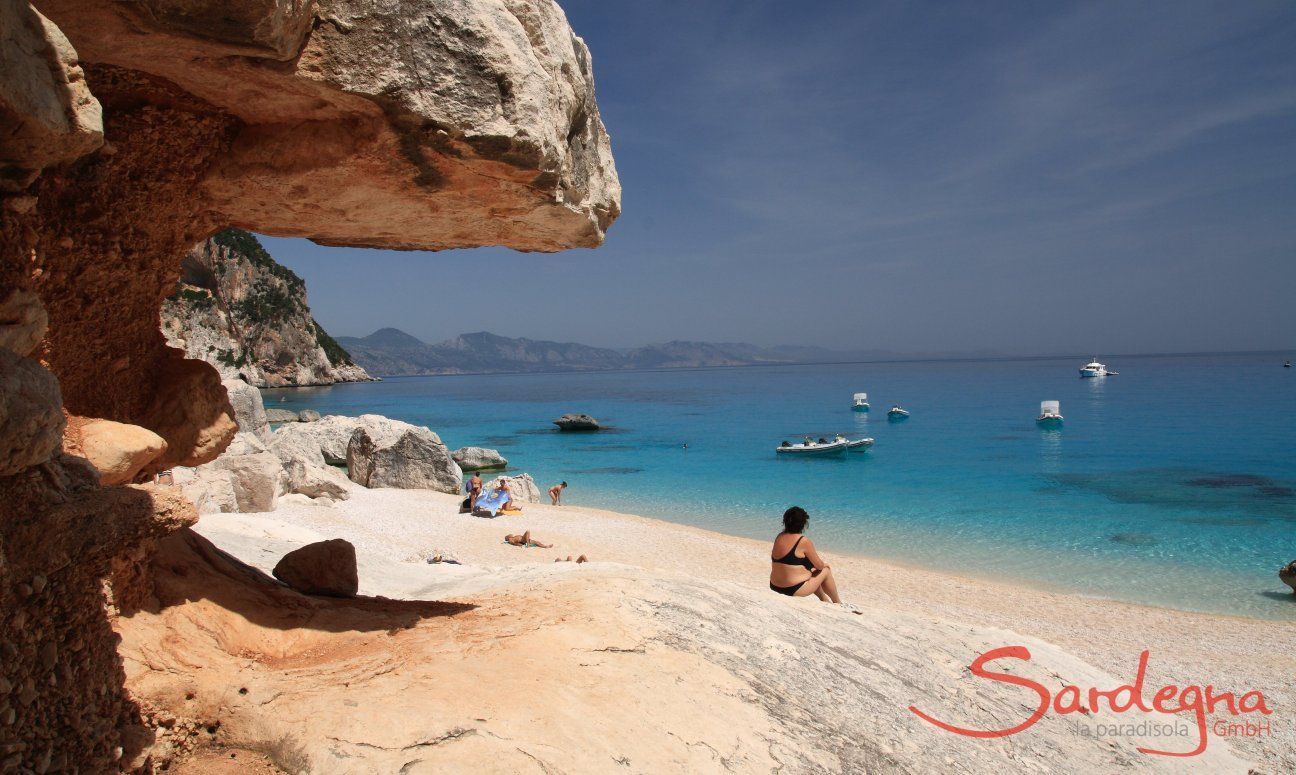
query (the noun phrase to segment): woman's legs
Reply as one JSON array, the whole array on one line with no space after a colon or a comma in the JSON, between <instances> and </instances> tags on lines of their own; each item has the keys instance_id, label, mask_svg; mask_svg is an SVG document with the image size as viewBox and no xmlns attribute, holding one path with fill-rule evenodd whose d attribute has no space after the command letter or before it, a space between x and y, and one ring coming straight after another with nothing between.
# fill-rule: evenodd
<instances>
[{"instance_id":1,"label":"woman's legs","mask_svg":"<svg viewBox=\"0 0 1296 775\"><path fill-rule=\"evenodd\" d=\"M814 594L825 602L840 603L831 567L825 567L822 571L818 572L805 582L796 592L795 596L802 597Z\"/></svg>"}]
</instances>

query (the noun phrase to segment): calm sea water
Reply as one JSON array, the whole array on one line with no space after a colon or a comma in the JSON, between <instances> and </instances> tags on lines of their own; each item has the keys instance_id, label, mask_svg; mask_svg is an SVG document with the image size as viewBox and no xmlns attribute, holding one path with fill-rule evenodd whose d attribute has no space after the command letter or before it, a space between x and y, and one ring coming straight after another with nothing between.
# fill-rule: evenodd
<instances>
[{"instance_id":1,"label":"calm sea water","mask_svg":"<svg viewBox=\"0 0 1296 775\"><path fill-rule=\"evenodd\" d=\"M1280 565L1296 558L1296 369L1284 369L1273 355L1111 358L1117 378L1081 380L1077 358L1023 361L890 363L617 373L395 378L377 383L265 392L267 406L316 409L325 414L376 413L431 427L452 447L475 445L499 448L516 471L530 472L543 489L565 478L571 503L636 513L745 536L771 538L787 505L800 504L812 513L811 531L822 550L874 555L961 573L1001 577L1097 596L1185 609L1296 620L1296 601L1275 574ZM787 459L772 451L781 440L838 433L876 438L872 451L835 458ZM596 434L558 434L549 420L569 410L593 414L612 429ZM1061 430L1042 430L1033 422L1043 399L1059 399L1066 422ZM873 412L852 413L849 400L855 391L868 391ZM889 423L885 410L898 401L913 413L904 423Z\"/></svg>"}]
</instances>

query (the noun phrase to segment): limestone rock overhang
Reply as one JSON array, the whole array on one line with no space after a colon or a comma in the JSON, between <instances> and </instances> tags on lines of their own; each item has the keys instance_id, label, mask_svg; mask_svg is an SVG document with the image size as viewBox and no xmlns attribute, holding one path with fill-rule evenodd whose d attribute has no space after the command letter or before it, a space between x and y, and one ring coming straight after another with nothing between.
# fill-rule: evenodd
<instances>
[{"instance_id":1,"label":"limestone rock overhang","mask_svg":"<svg viewBox=\"0 0 1296 775\"><path fill-rule=\"evenodd\" d=\"M463 2L394 3L369 0L136 0L40 0L36 6L68 36L82 61L137 71L170 83L239 121L228 150L208 169L194 194L216 221L274 235L307 237L323 244L430 250L495 245L536 252L598 246L620 211L620 187L606 131L597 109L590 50L571 30L560 7L549 0L467 0Z\"/></svg>"}]
</instances>

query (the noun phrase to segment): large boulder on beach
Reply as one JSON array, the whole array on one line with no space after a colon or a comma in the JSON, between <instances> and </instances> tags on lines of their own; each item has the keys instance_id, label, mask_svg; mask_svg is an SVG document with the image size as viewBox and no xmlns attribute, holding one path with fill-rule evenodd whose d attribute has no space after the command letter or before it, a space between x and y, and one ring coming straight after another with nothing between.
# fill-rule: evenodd
<instances>
[{"instance_id":1,"label":"large boulder on beach","mask_svg":"<svg viewBox=\"0 0 1296 775\"><path fill-rule=\"evenodd\" d=\"M312 543L285 554L272 570L273 575L293 589L304 594L340 597L354 597L358 591L358 572L356 551L354 545L343 539L332 539Z\"/></svg>"},{"instance_id":2,"label":"large boulder on beach","mask_svg":"<svg viewBox=\"0 0 1296 775\"><path fill-rule=\"evenodd\" d=\"M566 413L552 422L563 431L595 431L599 430L601 426L595 418L587 414Z\"/></svg>"},{"instance_id":3,"label":"large boulder on beach","mask_svg":"<svg viewBox=\"0 0 1296 775\"><path fill-rule=\"evenodd\" d=\"M331 466L310 465L301 460L290 460L282 465L288 480L287 486L288 492L304 495L313 498L327 497L334 501L349 499L351 483L347 476L340 470Z\"/></svg>"},{"instance_id":4,"label":"large boulder on beach","mask_svg":"<svg viewBox=\"0 0 1296 775\"><path fill-rule=\"evenodd\" d=\"M461 490L462 471L438 436L427 428L384 418L382 423L368 421L357 428L350 439L347 450L348 475L353 482L372 488L429 489L457 495ZM377 417L369 414L361 419Z\"/></svg>"},{"instance_id":5,"label":"large boulder on beach","mask_svg":"<svg viewBox=\"0 0 1296 775\"><path fill-rule=\"evenodd\" d=\"M248 454L223 454L214 461L194 468L176 468L173 474L175 481L198 508L199 513L241 513L264 512L272 510L277 497L288 492L288 478L278 457L267 450Z\"/></svg>"},{"instance_id":6,"label":"large boulder on beach","mask_svg":"<svg viewBox=\"0 0 1296 775\"><path fill-rule=\"evenodd\" d=\"M321 415L318 411L311 409L303 409L298 414L299 422L305 423L309 423L317 421L321 419Z\"/></svg>"},{"instance_id":7,"label":"large boulder on beach","mask_svg":"<svg viewBox=\"0 0 1296 775\"><path fill-rule=\"evenodd\" d=\"M222 382L226 389L240 433L251 433L264 441L269 439L271 433L267 413L259 389L240 379L230 379Z\"/></svg>"},{"instance_id":8,"label":"large boulder on beach","mask_svg":"<svg viewBox=\"0 0 1296 775\"><path fill-rule=\"evenodd\" d=\"M473 471L507 467L508 461L497 450L478 447L462 447L451 452L453 460L465 471Z\"/></svg>"},{"instance_id":9,"label":"large boulder on beach","mask_svg":"<svg viewBox=\"0 0 1296 775\"><path fill-rule=\"evenodd\" d=\"M531 503L538 503L541 499L541 491L530 475L526 473L520 474L497 477L484 485L484 491L488 492L498 487L503 480L507 480L515 501Z\"/></svg>"}]
</instances>

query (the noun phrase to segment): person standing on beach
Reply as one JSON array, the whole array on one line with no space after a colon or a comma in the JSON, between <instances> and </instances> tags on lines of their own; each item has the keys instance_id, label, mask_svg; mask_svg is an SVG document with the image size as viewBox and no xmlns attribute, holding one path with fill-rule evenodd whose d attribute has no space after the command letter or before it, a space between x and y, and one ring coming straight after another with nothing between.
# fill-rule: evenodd
<instances>
[{"instance_id":1,"label":"person standing on beach","mask_svg":"<svg viewBox=\"0 0 1296 775\"><path fill-rule=\"evenodd\" d=\"M470 499L469 506L470 511L476 508L476 502L481 493L483 486L483 482L481 478L480 472L475 472L469 482L469 495Z\"/></svg>"},{"instance_id":2,"label":"person standing on beach","mask_svg":"<svg viewBox=\"0 0 1296 775\"><path fill-rule=\"evenodd\" d=\"M561 495L563 491L568 485L567 481L562 481L561 483L550 488L547 493L551 496L552 505L556 506L561 505Z\"/></svg>"}]
</instances>

